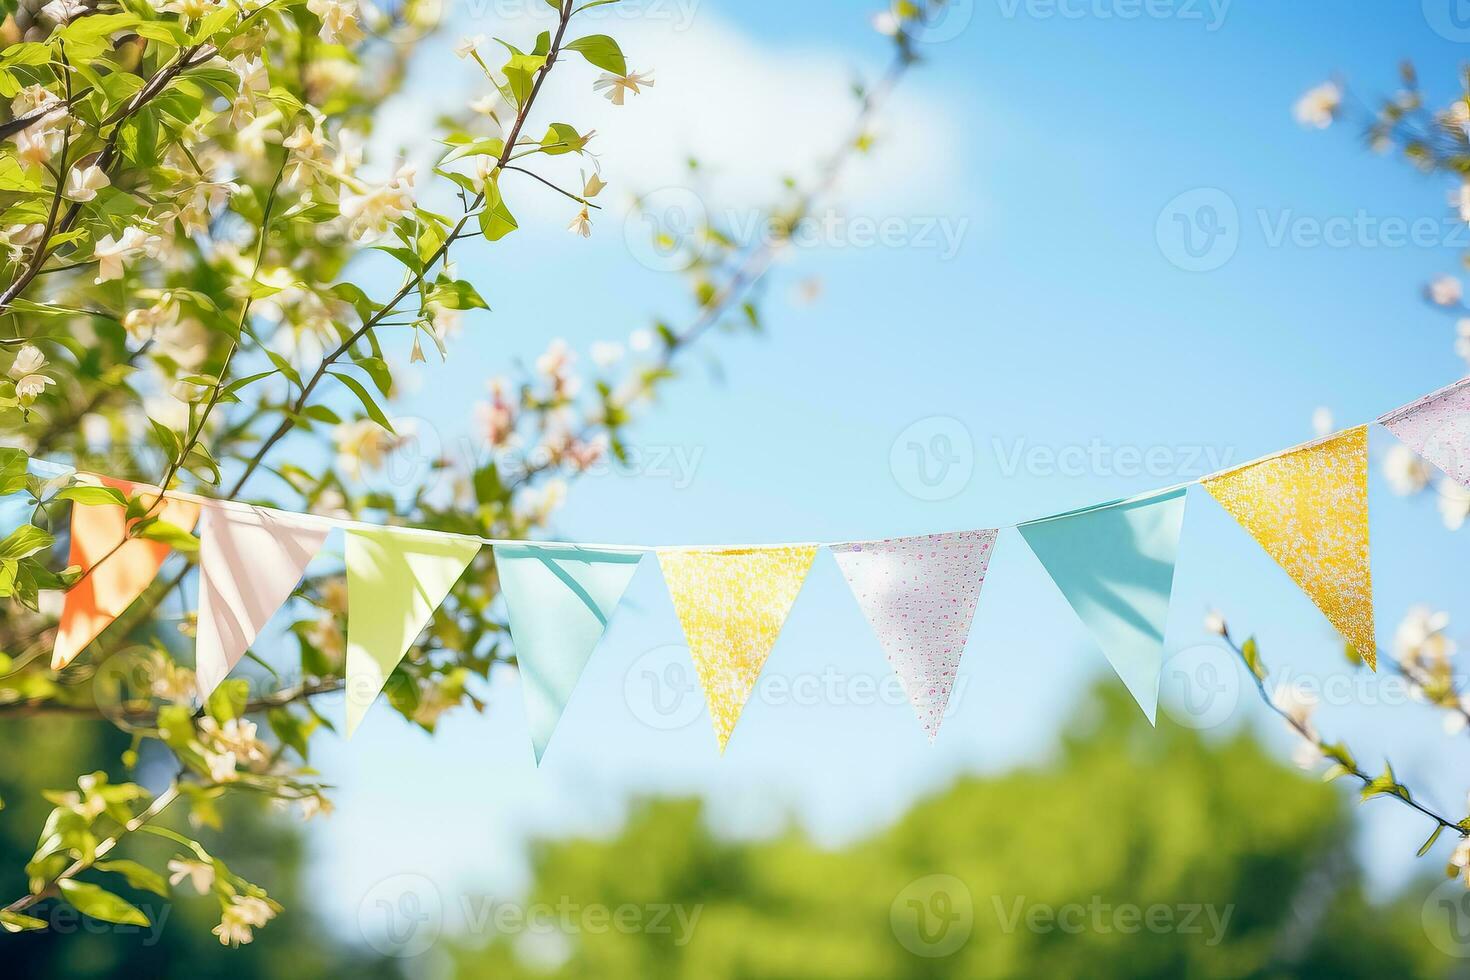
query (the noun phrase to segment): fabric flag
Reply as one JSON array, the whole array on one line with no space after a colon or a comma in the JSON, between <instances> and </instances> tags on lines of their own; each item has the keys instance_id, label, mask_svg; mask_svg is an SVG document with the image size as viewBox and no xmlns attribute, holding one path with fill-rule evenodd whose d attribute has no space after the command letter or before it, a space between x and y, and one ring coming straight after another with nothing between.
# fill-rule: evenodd
<instances>
[{"instance_id":1,"label":"fabric flag","mask_svg":"<svg viewBox=\"0 0 1470 980\"><path fill-rule=\"evenodd\" d=\"M50 665L53 670L62 670L111 623L151 584L171 549L165 542L142 538L128 538L126 509L119 504L72 504L69 564L79 566L84 573L66 593ZM201 513L198 504L170 497L152 511L160 520L190 531ZM146 493L148 502L154 503L158 490L106 477L94 478L132 498Z\"/></svg>"},{"instance_id":2,"label":"fabric flag","mask_svg":"<svg viewBox=\"0 0 1470 980\"><path fill-rule=\"evenodd\" d=\"M348 628L346 662L347 698L347 730L350 738L392 672L481 547L477 538L388 527L353 527L346 532L346 564L348 588Z\"/></svg>"},{"instance_id":3,"label":"fabric flag","mask_svg":"<svg viewBox=\"0 0 1470 980\"><path fill-rule=\"evenodd\" d=\"M969 634L997 534L996 530L976 530L917 537L840 544L829 547L840 569L876 635L927 735L933 741L942 722Z\"/></svg>"},{"instance_id":4,"label":"fabric flag","mask_svg":"<svg viewBox=\"0 0 1470 980\"><path fill-rule=\"evenodd\" d=\"M1422 398L1380 418L1379 422L1422 457L1431 462L1462 487L1470 490L1470 377Z\"/></svg>"},{"instance_id":5,"label":"fabric flag","mask_svg":"<svg viewBox=\"0 0 1470 980\"><path fill-rule=\"evenodd\" d=\"M321 521L257 507L209 505L204 508L201 522L200 587L195 666L201 699L206 700L244 654L269 619L285 603L325 541L331 526Z\"/></svg>"},{"instance_id":6,"label":"fabric flag","mask_svg":"<svg viewBox=\"0 0 1470 980\"><path fill-rule=\"evenodd\" d=\"M1164 635L1187 496L1183 487L1098 505L1019 526L1021 534L1099 646L1151 723L1155 721L1163 653Z\"/></svg>"},{"instance_id":7,"label":"fabric flag","mask_svg":"<svg viewBox=\"0 0 1470 980\"><path fill-rule=\"evenodd\" d=\"M21 489L0 496L0 540L4 539L22 526L30 522L36 505L35 498L25 489ZM72 467L37 459L28 459L26 469L27 476L48 482L57 481L70 477L76 472Z\"/></svg>"},{"instance_id":8,"label":"fabric flag","mask_svg":"<svg viewBox=\"0 0 1470 980\"><path fill-rule=\"evenodd\" d=\"M710 550L678 549L658 550L658 560L705 694L720 750L724 750L816 554L817 546L803 546Z\"/></svg>"},{"instance_id":9,"label":"fabric flag","mask_svg":"<svg viewBox=\"0 0 1470 980\"><path fill-rule=\"evenodd\" d=\"M1360 426L1326 439L1296 448L1204 480L1203 486L1294 580L1371 667L1376 670L1376 646L1370 566L1367 483L1367 426Z\"/></svg>"},{"instance_id":10,"label":"fabric flag","mask_svg":"<svg viewBox=\"0 0 1470 980\"><path fill-rule=\"evenodd\" d=\"M524 544L495 546L493 550L524 692L527 715L538 765L580 677L641 560L641 553L590 549L573 546Z\"/></svg>"}]
</instances>

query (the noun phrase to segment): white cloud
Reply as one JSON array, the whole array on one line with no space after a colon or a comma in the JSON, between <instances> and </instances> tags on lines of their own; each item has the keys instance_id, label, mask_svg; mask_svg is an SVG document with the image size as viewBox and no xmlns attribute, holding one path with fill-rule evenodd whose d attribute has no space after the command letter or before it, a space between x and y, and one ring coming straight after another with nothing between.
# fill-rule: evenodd
<instances>
[{"instance_id":1,"label":"white cloud","mask_svg":"<svg viewBox=\"0 0 1470 980\"><path fill-rule=\"evenodd\" d=\"M655 72L656 85L616 108L590 89L599 72L572 53L550 78L527 132L538 137L551 120L598 131L590 148L598 153L611 198L693 183L685 161L696 155L703 165L703 187L716 208L758 208L774 200L785 176L807 181L850 133L857 106L851 87L856 78L875 79L884 66L880 61L857 65L849 52L824 46L774 46L757 41L702 7L669 9L680 16L588 21L580 33L608 32L617 36L632 69ZM878 217L931 211L955 199L959 169L951 115L940 97L926 87L921 68L902 84L877 117L878 146L871 156L851 162L838 185L837 198L843 209ZM467 18L468 8L442 32L422 43L416 80L407 94L384 108L379 146L417 146L426 142L425 120L484 91L486 86L448 53L459 33L529 32L521 19L511 24ZM566 203L548 194L518 205L521 212L561 216ZM584 161L568 157L546 162L569 187Z\"/></svg>"}]
</instances>

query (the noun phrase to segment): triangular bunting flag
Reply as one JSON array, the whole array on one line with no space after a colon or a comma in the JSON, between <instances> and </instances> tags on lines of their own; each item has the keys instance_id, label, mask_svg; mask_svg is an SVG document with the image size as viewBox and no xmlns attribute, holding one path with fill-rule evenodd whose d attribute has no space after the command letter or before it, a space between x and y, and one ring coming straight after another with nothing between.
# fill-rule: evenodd
<instances>
[{"instance_id":1,"label":"triangular bunting flag","mask_svg":"<svg viewBox=\"0 0 1470 980\"><path fill-rule=\"evenodd\" d=\"M926 536L834 545L829 548L877 637L931 741L937 736L953 687L997 534L996 530L978 530Z\"/></svg>"},{"instance_id":2,"label":"triangular bunting flag","mask_svg":"<svg viewBox=\"0 0 1470 980\"><path fill-rule=\"evenodd\" d=\"M1367 483L1367 428L1360 426L1333 437L1268 458L1202 481L1205 488L1294 580L1373 669L1377 668L1370 564Z\"/></svg>"},{"instance_id":3,"label":"triangular bunting flag","mask_svg":"<svg viewBox=\"0 0 1470 980\"><path fill-rule=\"evenodd\" d=\"M346 719L348 736L352 735L392 672L481 547L479 540L462 536L385 527L380 528L354 527L346 532L346 564L348 587L348 628L346 662Z\"/></svg>"},{"instance_id":4,"label":"triangular bunting flag","mask_svg":"<svg viewBox=\"0 0 1470 980\"><path fill-rule=\"evenodd\" d=\"M1470 377L1424 397L1381 418L1379 422L1422 457L1432 463L1462 487L1470 489Z\"/></svg>"},{"instance_id":5,"label":"triangular bunting flag","mask_svg":"<svg viewBox=\"0 0 1470 980\"><path fill-rule=\"evenodd\" d=\"M818 548L807 546L713 550L671 549L658 551L659 563L703 688L721 753L724 749L804 581Z\"/></svg>"},{"instance_id":6,"label":"triangular bunting flag","mask_svg":"<svg viewBox=\"0 0 1470 980\"><path fill-rule=\"evenodd\" d=\"M571 546L526 544L494 546L494 555L524 693L527 716L538 764L578 681L640 561L642 553L601 550Z\"/></svg>"},{"instance_id":7,"label":"triangular bunting flag","mask_svg":"<svg viewBox=\"0 0 1470 980\"><path fill-rule=\"evenodd\" d=\"M151 584L171 549L164 541L127 537L128 522L125 509L117 504L72 504L69 564L79 566L84 574L66 592L50 668L62 670L111 623ZM198 504L169 497L153 512L163 521L188 531L192 529L200 514ZM156 499L157 490L105 477L95 477L105 485L113 487L130 497L147 494L150 504Z\"/></svg>"},{"instance_id":8,"label":"triangular bunting flag","mask_svg":"<svg viewBox=\"0 0 1470 980\"><path fill-rule=\"evenodd\" d=\"M256 507L209 505L203 509L200 532L200 587L195 667L201 698L206 700L244 654L269 619L287 600L328 535L331 525L310 518Z\"/></svg>"},{"instance_id":9,"label":"triangular bunting flag","mask_svg":"<svg viewBox=\"0 0 1470 980\"><path fill-rule=\"evenodd\" d=\"M1181 488L1100 505L1019 526L1021 533L1152 724L1155 720L1164 641L1174 571L1186 502L1185 490Z\"/></svg>"}]
</instances>

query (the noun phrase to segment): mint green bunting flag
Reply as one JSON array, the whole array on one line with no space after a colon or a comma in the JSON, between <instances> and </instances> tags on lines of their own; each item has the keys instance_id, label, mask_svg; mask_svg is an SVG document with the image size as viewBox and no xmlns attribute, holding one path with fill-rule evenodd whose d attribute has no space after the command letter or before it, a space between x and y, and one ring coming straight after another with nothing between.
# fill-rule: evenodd
<instances>
[{"instance_id":1,"label":"mint green bunting flag","mask_svg":"<svg viewBox=\"0 0 1470 980\"><path fill-rule=\"evenodd\" d=\"M1186 502L1184 487L1099 505L1021 525L1020 532L1149 719L1154 723L1163 655L1163 641Z\"/></svg>"},{"instance_id":2,"label":"mint green bunting flag","mask_svg":"<svg viewBox=\"0 0 1470 980\"><path fill-rule=\"evenodd\" d=\"M642 557L640 553L599 550L572 546L527 544L494 546L494 554L524 692L526 711L538 765L573 691Z\"/></svg>"},{"instance_id":3,"label":"mint green bunting flag","mask_svg":"<svg viewBox=\"0 0 1470 980\"><path fill-rule=\"evenodd\" d=\"M348 587L348 620L346 665L347 697L347 731L350 738L387 679L481 547L477 538L393 528L353 528L346 531L346 564Z\"/></svg>"}]
</instances>

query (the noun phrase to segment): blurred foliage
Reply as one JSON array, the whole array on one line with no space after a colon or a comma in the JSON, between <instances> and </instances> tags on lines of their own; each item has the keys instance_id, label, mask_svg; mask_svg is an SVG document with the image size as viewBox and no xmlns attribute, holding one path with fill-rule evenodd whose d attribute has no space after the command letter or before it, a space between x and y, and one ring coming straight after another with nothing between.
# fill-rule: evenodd
<instances>
[{"instance_id":1,"label":"blurred foliage","mask_svg":"<svg viewBox=\"0 0 1470 980\"><path fill-rule=\"evenodd\" d=\"M117 892L150 915L150 926L121 927L83 918L62 903L50 900L31 910L31 914L50 923L51 929L0 936L5 975L19 977L93 977L116 976L300 980L349 975L362 980L398 976L397 966L333 944L300 898L307 885L299 877L306 857L302 836L284 819L263 808L258 799L225 802L229 833L209 843L222 859L253 878L272 882L272 893L295 911L257 934L255 942L224 955L210 930L220 917L214 898L194 895L185 887L169 899L118 883ZM35 829L43 824L50 808L39 791L74 783L76 774L106 759L116 759L128 746L128 738L108 725L71 719L0 720L0 744L12 746L42 739L48 750L43 753L0 752L0 799L7 801L0 827L0 886L6 894L24 894L26 883L22 868L35 847ZM167 840L134 834L119 856L160 866L177 849ZM170 770L164 753L147 753L138 766L145 778L151 773L166 779ZM185 833L194 832L180 810L159 823ZM120 765L111 776L122 779Z\"/></svg>"},{"instance_id":2,"label":"blurred foliage","mask_svg":"<svg viewBox=\"0 0 1470 980\"><path fill-rule=\"evenodd\" d=\"M1053 761L1000 776L968 776L940 795L921 801L892 827L835 850L822 849L796 828L766 842L725 841L710 833L698 801L649 801L638 806L615 839L542 842L534 850L534 886L519 906L575 907L574 930L510 932L456 951L457 975L474 978L545 977L823 978L1024 977L1338 977L1447 976L1454 963L1429 945L1419 925L1420 891L1380 908L1369 903L1350 846L1348 806L1332 787L1280 765L1246 733L1221 742L1166 723L1154 732L1116 685L1107 685L1075 715ZM1124 933L1107 908L1100 913L1105 929L1031 931L1014 917L1019 907L1081 905L1091 923L1094 907L1165 905L1182 927L1188 905L1214 905L1217 919L1202 911L1186 931ZM972 908L974 929L949 956L917 956L904 942L933 953L942 947L915 943L910 885L934 874L959 878L964 891L950 887L949 909ZM680 905L692 927L683 945L678 915L669 914L667 933L587 930L589 906L636 906L648 923L650 906ZM936 913L947 907L921 898Z\"/></svg>"}]
</instances>

